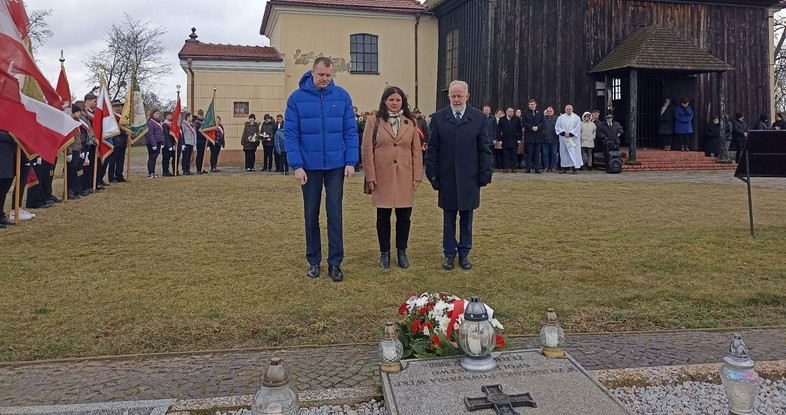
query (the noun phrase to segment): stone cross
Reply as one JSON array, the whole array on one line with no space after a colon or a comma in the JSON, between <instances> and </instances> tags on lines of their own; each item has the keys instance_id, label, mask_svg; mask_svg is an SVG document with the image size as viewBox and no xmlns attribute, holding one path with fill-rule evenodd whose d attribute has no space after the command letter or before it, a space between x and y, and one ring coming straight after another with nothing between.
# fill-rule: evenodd
<instances>
[{"instance_id":1,"label":"stone cross","mask_svg":"<svg viewBox=\"0 0 786 415\"><path fill-rule=\"evenodd\" d=\"M517 407L527 407L536 408L537 404L532 399L531 395L527 393L515 395L508 395L503 392L500 385L493 385L489 386L484 386L480 389L488 396L480 398L469 398L465 397L465 406L469 412L484 409L493 409L497 415L520 415L514 408Z\"/></svg>"}]
</instances>

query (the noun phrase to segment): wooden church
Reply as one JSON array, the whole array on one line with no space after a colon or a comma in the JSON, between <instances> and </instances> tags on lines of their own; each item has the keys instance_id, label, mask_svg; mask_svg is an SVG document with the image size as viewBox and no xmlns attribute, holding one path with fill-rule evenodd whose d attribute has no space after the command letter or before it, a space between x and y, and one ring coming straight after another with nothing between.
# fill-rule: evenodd
<instances>
[{"instance_id":1,"label":"wooden church","mask_svg":"<svg viewBox=\"0 0 786 415\"><path fill-rule=\"evenodd\" d=\"M636 147L655 147L658 118L664 97L690 98L695 112L692 150L704 149L703 128L713 114L743 112L750 120L772 112L771 79L773 13L781 8L781 1L767 0L427 0L426 4L439 22L437 107L447 106L447 87L451 80L460 79L469 83L472 105L490 104L492 108L525 107L529 98L538 99L541 109L550 104L558 110L570 103L580 112L593 109L612 112L626 128L631 159L635 160Z\"/></svg>"}]
</instances>

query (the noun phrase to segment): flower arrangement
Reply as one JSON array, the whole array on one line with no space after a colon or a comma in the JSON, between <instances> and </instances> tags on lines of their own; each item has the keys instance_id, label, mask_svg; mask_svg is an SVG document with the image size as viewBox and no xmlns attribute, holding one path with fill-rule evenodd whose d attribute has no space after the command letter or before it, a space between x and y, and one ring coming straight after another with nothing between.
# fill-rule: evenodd
<instances>
[{"instance_id":1,"label":"flower arrangement","mask_svg":"<svg viewBox=\"0 0 786 415\"><path fill-rule=\"evenodd\" d=\"M270 141L271 139L271 137L266 132L262 132L262 137L263 137L265 141Z\"/></svg>"},{"instance_id":2,"label":"flower arrangement","mask_svg":"<svg viewBox=\"0 0 786 415\"><path fill-rule=\"evenodd\" d=\"M403 358L424 358L440 356L451 356L464 354L459 345L459 332L463 317L464 306L468 301L448 293L427 293L417 296L412 293L409 299L400 305L398 311L399 315L405 316L405 320L399 323L400 328L399 337L404 349ZM487 306L490 320L496 331L504 328L497 319L493 318L493 310ZM496 349L502 349L507 345L503 336L496 335Z\"/></svg>"}]
</instances>

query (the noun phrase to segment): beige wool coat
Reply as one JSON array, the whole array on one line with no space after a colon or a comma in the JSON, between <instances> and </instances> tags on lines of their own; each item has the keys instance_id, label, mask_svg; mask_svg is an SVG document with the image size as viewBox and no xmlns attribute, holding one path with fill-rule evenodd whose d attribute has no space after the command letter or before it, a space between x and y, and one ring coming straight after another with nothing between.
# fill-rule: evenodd
<instances>
[{"instance_id":1,"label":"beige wool coat","mask_svg":"<svg viewBox=\"0 0 786 415\"><path fill-rule=\"evenodd\" d=\"M390 123L375 117L368 117L364 132L362 143L362 158L366 182L376 181L376 185L372 195L372 203L374 207L383 208L398 208L413 207L414 193L413 181L422 181L423 164L420 140L415 122L402 116L397 136L394 137ZM377 133L377 146L373 149L373 134L374 126L379 120L380 124Z\"/></svg>"}]
</instances>

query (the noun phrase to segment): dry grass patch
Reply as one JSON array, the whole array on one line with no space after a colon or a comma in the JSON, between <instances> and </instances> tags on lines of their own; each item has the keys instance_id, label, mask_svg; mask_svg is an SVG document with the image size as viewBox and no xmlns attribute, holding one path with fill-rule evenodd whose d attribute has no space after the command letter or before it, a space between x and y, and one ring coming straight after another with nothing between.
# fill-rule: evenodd
<instances>
[{"instance_id":1,"label":"dry grass patch","mask_svg":"<svg viewBox=\"0 0 786 415\"><path fill-rule=\"evenodd\" d=\"M410 245L411 269L379 271L374 215L369 198L361 194L359 178L347 183L345 190L345 282L337 284L324 277L314 280L306 278L301 193L290 177L253 175L212 175L152 180L135 177L134 183L113 186L106 192L45 211L33 221L0 232L0 361L260 346L342 343L377 340L381 323L392 318L409 291L445 290L464 297L477 293L497 310L508 334L536 333L545 307L556 307L568 331L576 332L771 325L786 325L786 191L755 188L758 239L748 237L745 191L740 187L718 185L499 180L484 190L482 208L476 212L472 271L441 271L441 212L436 206L436 194L425 185L417 194Z\"/></svg>"}]
</instances>

